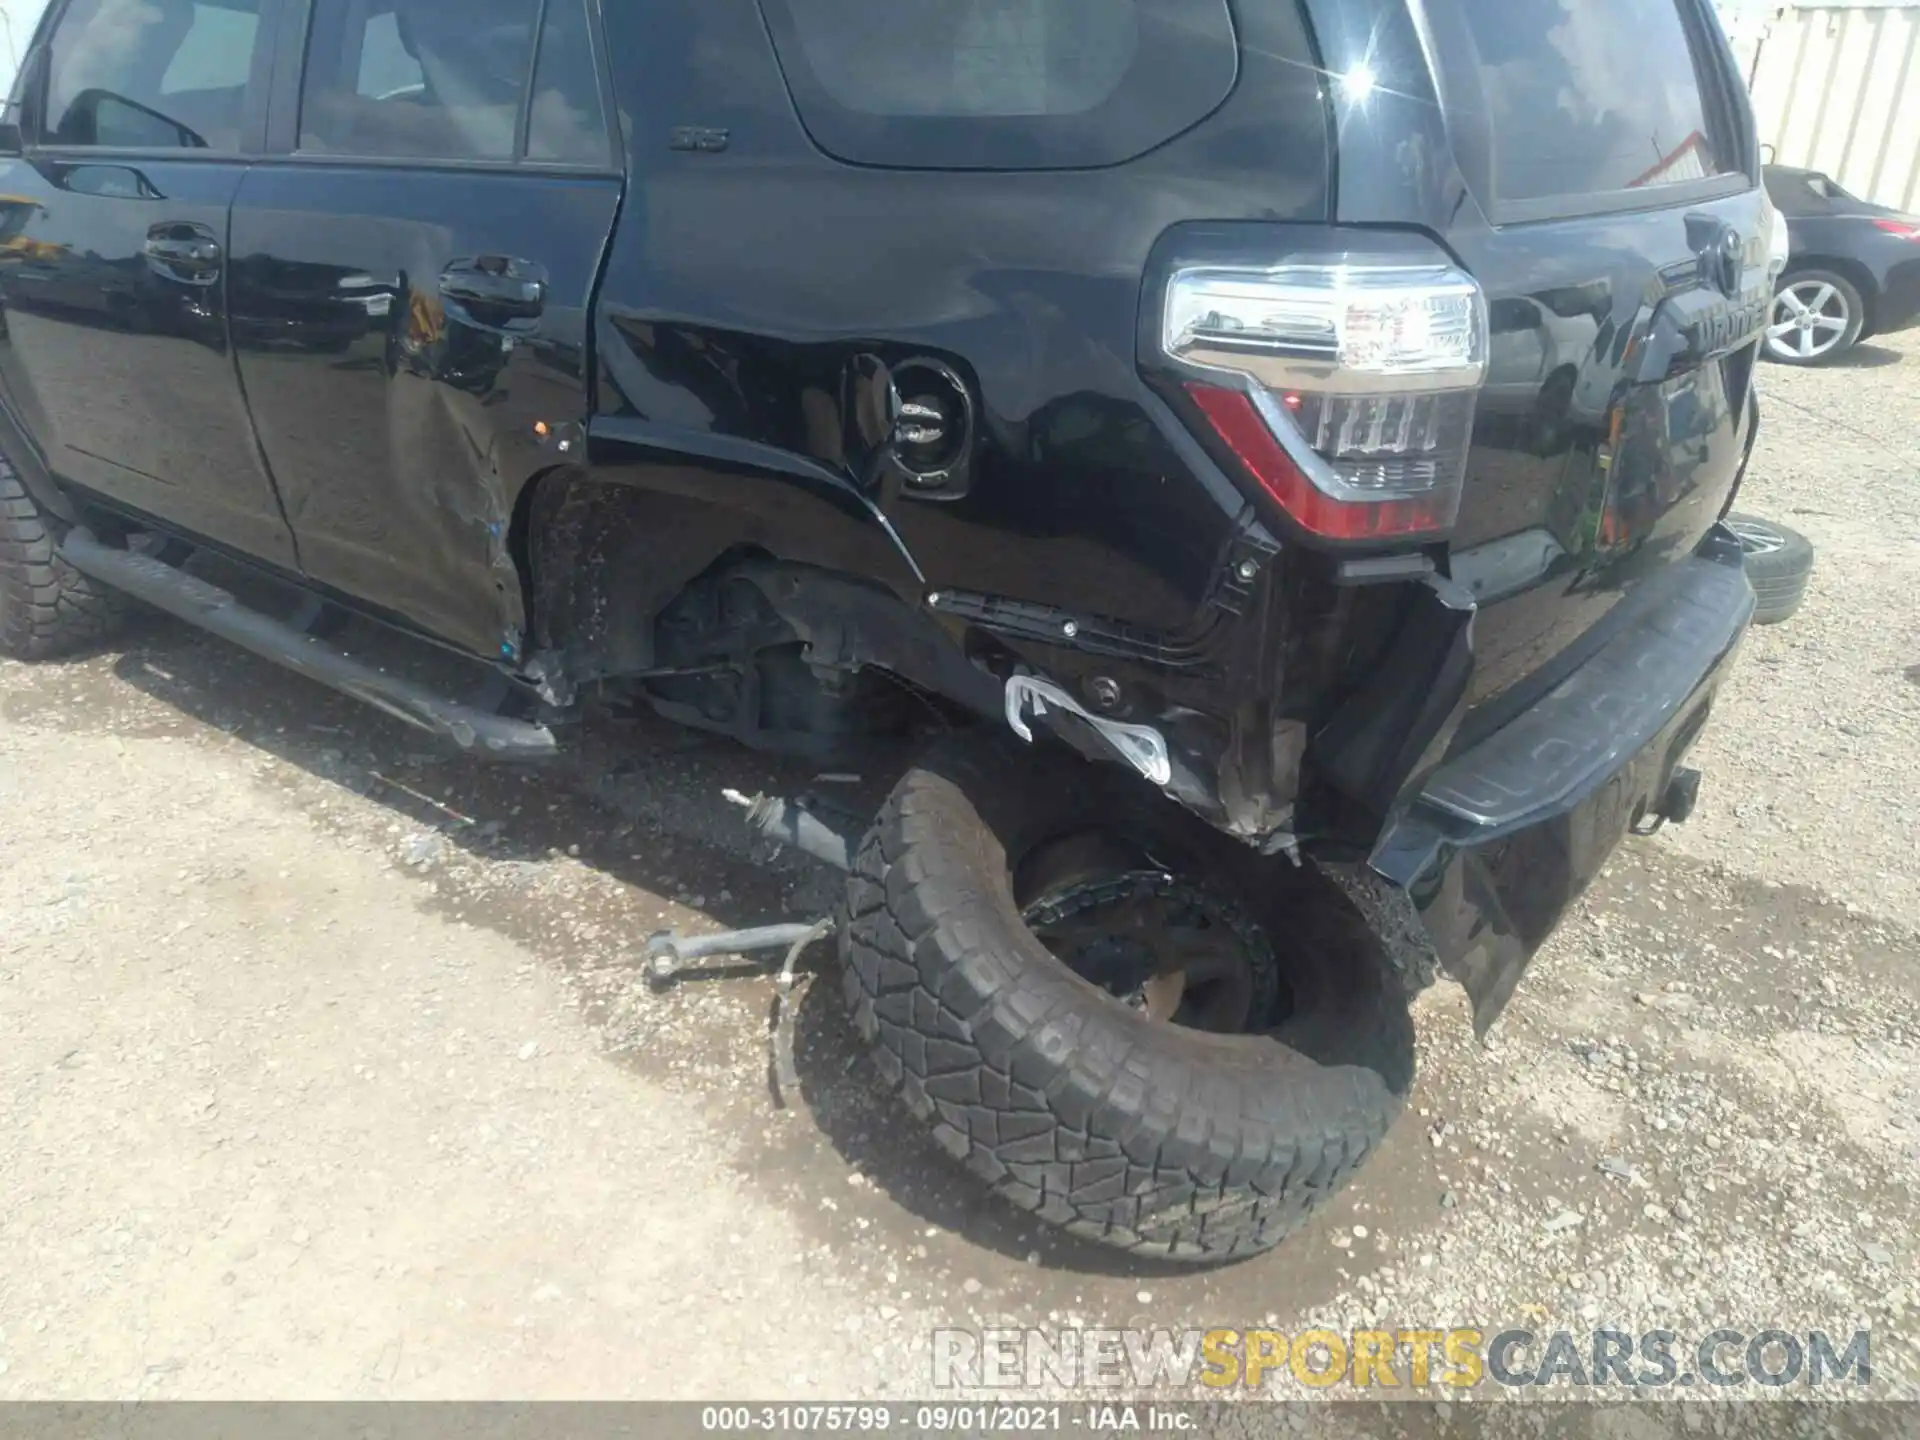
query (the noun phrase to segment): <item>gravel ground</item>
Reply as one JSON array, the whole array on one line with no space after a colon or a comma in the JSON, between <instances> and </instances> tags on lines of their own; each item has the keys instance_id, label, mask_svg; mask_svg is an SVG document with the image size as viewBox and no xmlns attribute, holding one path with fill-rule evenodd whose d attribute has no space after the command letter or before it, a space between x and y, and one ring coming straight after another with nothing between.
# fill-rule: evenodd
<instances>
[{"instance_id":1,"label":"gravel ground","mask_svg":"<svg viewBox=\"0 0 1920 1440\"><path fill-rule=\"evenodd\" d=\"M1541 958L1486 1047L1473 1042L1462 997L1444 986L1418 1002L1422 1070L1411 1112L1356 1184L1275 1255L1208 1273L1158 1267L1055 1239L977 1192L875 1089L830 986L812 985L799 1010L800 1095L770 1093L765 1042L772 986L752 972L650 990L633 967L647 932L821 914L836 881L800 858L754 851L718 791L787 788L810 778L648 721L600 720L575 758L535 776L433 757L381 718L189 631L151 620L120 651L54 667L0 669L0 1398L854 1396L925 1394L932 1329L947 1324L1474 1327L1873 1330L1874 1394L1920 1395L1920 995L1920 875L1912 819L1920 745L1920 338L1867 345L1840 370L1764 373L1768 426L1743 505L1808 532L1821 554L1808 607L1793 624L1756 632L1701 752L1709 780L1693 824L1629 844Z\"/></svg>"}]
</instances>

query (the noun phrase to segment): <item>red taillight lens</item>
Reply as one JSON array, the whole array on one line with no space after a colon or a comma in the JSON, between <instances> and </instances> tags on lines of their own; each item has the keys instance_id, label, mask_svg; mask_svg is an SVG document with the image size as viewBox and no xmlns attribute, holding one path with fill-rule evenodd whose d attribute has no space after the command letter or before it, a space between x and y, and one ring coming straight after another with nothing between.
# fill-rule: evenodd
<instances>
[{"instance_id":1,"label":"red taillight lens","mask_svg":"<svg viewBox=\"0 0 1920 1440\"><path fill-rule=\"evenodd\" d=\"M1399 537L1445 531L1455 520L1460 493L1457 486L1432 489L1416 497L1353 502L1338 500L1317 487L1282 445L1250 397L1244 392L1191 382L1187 390L1218 435L1262 488L1303 528L1316 535L1344 541Z\"/></svg>"},{"instance_id":2,"label":"red taillight lens","mask_svg":"<svg viewBox=\"0 0 1920 1440\"><path fill-rule=\"evenodd\" d=\"M1449 530L1458 512L1477 399L1488 361L1487 305L1479 285L1441 258L1348 256L1296 257L1270 268L1197 267L1177 270L1168 285L1161 352L1175 363L1199 412L1246 473L1300 529L1336 542L1427 538Z\"/></svg>"},{"instance_id":3,"label":"red taillight lens","mask_svg":"<svg viewBox=\"0 0 1920 1440\"><path fill-rule=\"evenodd\" d=\"M1898 238L1920 243L1920 224L1883 218L1873 220L1875 227Z\"/></svg>"}]
</instances>

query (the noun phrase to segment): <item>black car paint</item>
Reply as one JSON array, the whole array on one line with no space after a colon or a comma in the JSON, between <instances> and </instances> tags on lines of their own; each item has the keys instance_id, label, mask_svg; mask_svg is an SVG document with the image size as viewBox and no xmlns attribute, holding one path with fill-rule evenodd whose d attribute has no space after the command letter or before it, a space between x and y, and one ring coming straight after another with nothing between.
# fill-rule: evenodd
<instances>
[{"instance_id":1,"label":"black car paint","mask_svg":"<svg viewBox=\"0 0 1920 1440\"><path fill-rule=\"evenodd\" d=\"M848 376L867 355L893 366L926 355L960 370L978 395L979 446L965 490L898 491L881 502L930 588L983 591L1171 633L1189 624L1205 599L1243 499L1217 474L1196 475L1152 417L1133 355L1142 270L1161 232L1195 213L1252 218L1325 219L1328 139L1299 21L1291 6L1257 7L1244 18L1242 83L1210 122L1121 170L987 172L887 170L838 164L816 148L795 115L755 0L675 0L646 9L608 8L611 53L652 55L658 67L616 72L616 90L633 146L633 186L603 281L597 335L604 413L629 413L694 436L724 436L829 467L857 484L865 463L844 405ZM647 141L692 121L730 133L725 154L684 153Z\"/></svg>"},{"instance_id":2,"label":"black car paint","mask_svg":"<svg viewBox=\"0 0 1920 1440\"><path fill-rule=\"evenodd\" d=\"M1847 276L1859 291L1866 308L1861 338L1903 330L1920 323L1920 242L1879 229L1873 222L1878 218L1920 227L1920 218L1848 195L1820 172L1771 164L1764 169L1767 191L1786 219L1792 248L1788 271L1827 270Z\"/></svg>"},{"instance_id":3,"label":"black car paint","mask_svg":"<svg viewBox=\"0 0 1920 1440\"><path fill-rule=\"evenodd\" d=\"M233 347L263 454L272 470L309 579L472 652L521 663L529 624L510 542L516 501L530 478L560 459L534 427L579 424L587 407L586 330L592 286L622 188L614 177L289 161L250 169L234 198L230 287ZM475 260L526 275L542 299L521 305L460 296Z\"/></svg>"},{"instance_id":4,"label":"black car paint","mask_svg":"<svg viewBox=\"0 0 1920 1440\"><path fill-rule=\"evenodd\" d=\"M0 249L0 304L4 302L8 339L0 365L9 405L57 475L89 491L290 570L296 565L293 541L253 436L232 360L227 317L231 265L224 252L228 212L246 167L235 160L148 158L125 163L73 152L0 161L0 193L34 208L13 245Z\"/></svg>"},{"instance_id":5,"label":"black car paint","mask_svg":"<svg viewBox=\"0 0 1920 1440\"><path fill-rule=\"evenodd\" d=\"M1412 907L1438 957L1465 986L1473 1003L1476 1028L1484 1034L1511 996L1529 960L1593 880L1627 830L1663 820L1674 804L1670 789L1689 748L1701 732L1755 610L1738 545L1724 531L1652 583L1631 607L1632 621L1539 705L1485 742L1439 765L1389 824L1370 856L1372 872L1391 882L1390 902Z\"/></svg>"},{"instance_id":6,"label":"black car paint","mask_svg":"<svg viewBox=\"0 0 1920 1440\"><path fill-rule=\"evenodd\" d=\"M1626 208L1632 196L1605 197L1583 214L1494 227L1469 192L1445 122L1446 111L1413 10L1395 0L1314 0L1310 5L1326 71L1339 76L1364 63L1379 80L1363 104L1334 96L1340 169L1337 217L1344 224L1417 227L1436 236L1487 289L1497 355L1506 325L1549 314L1590 328L1586 337L1550 334L1529 408L1517 415L1483 404L1465 497L1451 544L1450 571L1479 598L1470 704L1491 701L1515 685L1534 695L1556 671L1555 658L1599 643L1607 614L1637 579L1698 543L1723 512L1744 452L1751 345L1766 316L1759 192L1748 175L1686 187L1658 208ZM1697 259L1713 229L1724 224L1744 240L1746 275L1738 298L1715 293ZM1668 444L1637 471L1615 466L1609 424L1616 405L1627 411L1625 433L1658 431ZM1734 145L1757 167L1757 147L1745 103L1723 92L1720 105ZM1625 544L1593 533L1590 518L1607 503L1638 510ZM1695 7L1704 45L1719 37L1711 12ZM1669 472L1665 456L1687 454L1692 439L1706 448ZM1733 321L1710 335L1716 316Z\"/></svg>"},{"instance_id":7,"label":"black car paint","mask_svg":"<svg viewBox=\"0 0 1920 1440\"><path fill-rule=\"evenodd\" d=\"M829 159L798 122L754 0L682 0L609 8L603 20L627 165L624 178L543 168L320 161L288 153L304 6L287 0L270 114L245 161L38 151L8 168L42 177L122 161L158 194L232 200L216 324L198 334L190 360L152 368L160 407L219 404L231 449L162 490L136 488L77 459L33 369L113 347L121 332L83 306L44 329L12 258L0 254L0 297L17 332L0 365L10 410L77 495L213 540L381 617L490 660L552 697L653 663L652 621L687 582L738 550L851 575L939 625L898 634L998 670L1025 664L1084 694L1109 681L1115 717L1162 726L1175 759L1174 795L1224 828L1269 845L1301 835L1332 853L1371 846L1442 762L1468 754L1627 628L1623 598L1699 545L1729 503L1751 436L1752 297L1713 290L1703 256L1729 226L1759 263L1759 191L1723 181L1664 205L1494 228L1463 184L1405 6L1313 4L1314 37L1293 5L1241 7L1241 80L1213 115L1123 168L1024 172L884 170ZM1181 258L1364 246L1370 226L1427 236L1483 281L1498 316L1559 316L1526 408L1482 412L1460 522L1432 580L1360 586L1244 484L1153 355L1155 280ZM863 411L875 379L926 362L960 378L976 428L966 463L930 488L901 477ZM547 287L538 319L464 313L441 278L484 256ZM127 219L65 206L23 232L132 272ZM1352 107L1320 81L1340 72L1359 55L1399 83ZM1557 916L1592 876L1587 866L1536 875L1532 910ZM1459 895L1435 934L1473 930L1479 901ZM581 526L595 512L622 517L617 548ZM1354 708L1390 661L1395 685L1370 713ZM161 206L150 223L206 224L206 210ZM844 647L885 665L878 624ZM1510 990L1528 943L1480 991Z\"/></svg>"}]
</instances>

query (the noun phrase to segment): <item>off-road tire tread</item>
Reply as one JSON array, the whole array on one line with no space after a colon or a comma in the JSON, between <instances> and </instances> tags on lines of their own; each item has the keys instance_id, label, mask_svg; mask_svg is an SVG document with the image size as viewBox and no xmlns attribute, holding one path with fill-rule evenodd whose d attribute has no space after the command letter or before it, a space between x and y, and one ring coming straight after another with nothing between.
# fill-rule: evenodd
<instances>
[{"instance_id":1,"label":"off-road tire tread","mask_svg":"<svg viewBox=\"0 0 1920 1440\"><path fill-rule=\"evenodd\" d=\"M71 567L59 556L52 526L9 462L0 458L0 654L27 661L51 658L103 642L112 635L124 617L124 599Z\"/></svg>"},{"instance_id":2,"label":"off-road tire tread","mask_svg":"<svg viewBox=\"0 0 1920 1440\"><path fill-rule=\"evenodd\" d=\"M1397 1116L1413 1074L1404 994L1381 987L1390 1020L1366 1023L1355 1043L1380 1047L1378 1065L1324 1064L1254 1037L1216 1037L1135 1017L1049 956L1018 918L1002 852L973 797L1046 782L1027 764L988 760L964 741L911 771L892 794L859 851L840 937L846 1001L883 1079L932 1130L937 1143L1005 1198L1074 1234L1146 1256L1211 1261L1253 1254L1281 1241L1364 1162Z\"/></svg>"}]
</instances>

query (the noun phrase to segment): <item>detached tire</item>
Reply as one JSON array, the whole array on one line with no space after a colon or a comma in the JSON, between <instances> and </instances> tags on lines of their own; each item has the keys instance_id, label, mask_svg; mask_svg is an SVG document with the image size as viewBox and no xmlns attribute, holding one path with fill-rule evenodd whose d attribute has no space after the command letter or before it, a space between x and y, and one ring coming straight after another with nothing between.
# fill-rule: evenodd
<instances>
[{"instance_id":1,"label":"detached tire","mask_svg":"<svg viewBox=\"0 0 1920 1440\"><path fill-rule=\"evenodd\" d=\"M1814 548L1811 542L1797 531L1756 516L1735 514L1728 517L1728 526L1741 541L1745 570L1757 597L1756 624L1776 624L1791 618L1803 605L1814 563Z\"/></svg>"},{"instance_id":2,"label":"detached tire","mask_svg":"<svg viewBox=\"0 0 1920 1440\"><path fill-rule=\"evenodd\" d=\"M122 598L71 568L57 553L55 533L46 515L25 488L11 463L0 457L0 654L27 661L49 658L101 642L115 631L124 613Z\"/></svg>"},{"instance_id":3,"label":"detached tire","mask_svg":"<svg viewBox=\"0 0 1920 1440\"><path fill-rule=\"evenodd\" d=\"M849 923L841 928L846 1000L882 1074L946 1149L1001 1195L1071 1233L1144 1255L1203 1262L1245 1256L1275 1246L1354 1173L1397 1117L1413 1077L1413 1035L1404 991L1358 916L1315 871L1253 854L1111 767L1094 767L1068 751L969 735L945 742L904 777L866 838L848 885ZM1276 945L1281 987L1239 991L1273 1007L1249 1033L1217 1034L1154 1017L1079 975L1044 945L1024 918L1019 878L1025 859L1087 828L1097 815L1103 831L1150 847L1153 867L1237 897Z\"/></svg>"}]
</instances>

